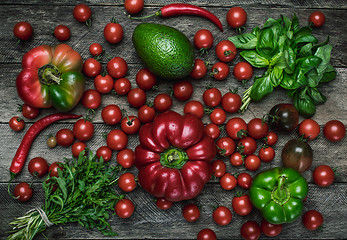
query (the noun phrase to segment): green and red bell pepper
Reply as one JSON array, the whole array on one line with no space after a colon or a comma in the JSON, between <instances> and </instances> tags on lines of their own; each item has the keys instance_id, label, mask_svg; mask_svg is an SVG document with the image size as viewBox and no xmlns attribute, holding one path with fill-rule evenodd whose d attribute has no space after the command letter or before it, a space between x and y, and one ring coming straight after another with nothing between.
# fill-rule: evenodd
<instances>
[{"instance_id":1,"label":"green and red bell pepper","mask_svg":"<svg viewBox=\"0 0 347 240\"><path fill-rule=\"evenodd\" d=\"M191 199L199 194L212 175L211 171L210 162L216 154L216 148L213 139L204 134L204 126L201 120L193 114L187 114L183 116L173 111L168 111L157 116L152 123L148 123L142 126L139 132L139 138L140 144L135 149L135 164L139 171L138 176L139 184L147 191L156 197L163 197L169 201L178 201Z\"/></svg>"},{"instance_id":2,"label":"green and red bell pepper","mask_svg":"<svg viewBox=\"0 0 347 240\"><path fill-rule=\"evenodd\" d=\"M273 224L279 224L292 222L300 216L303 208L303 201L307 195L308 191L308 184L304 177L297 171L291 168L278 168L278 167L260 173L253 179L250 191L250 196L252 204L261 211L265 220Z\"/></svg>"},{"instance_id":3,"label":"green and red bell pepper","mask_svg":"<svg viewBox=\"0 0 347 240\"><path fill-rule=\"evenodd\" d=\"M33 107L40 108L48 108L53 106L59 111L66 112L75 107L83 95L85 82L83 74L81 73L83 62L79 53L74 50L67 44L60 44L54 47L43 45L32 49L23 56L22 63L22 70L17 77L16 82L17 91L19 96L24 102Z\"/></svg>"}]
</instances>

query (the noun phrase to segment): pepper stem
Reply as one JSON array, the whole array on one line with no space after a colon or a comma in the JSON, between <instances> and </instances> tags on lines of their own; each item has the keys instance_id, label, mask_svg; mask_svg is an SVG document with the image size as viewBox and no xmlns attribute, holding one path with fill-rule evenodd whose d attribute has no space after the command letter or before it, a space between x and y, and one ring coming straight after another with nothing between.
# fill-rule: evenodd
<instances>
[{"instance_id":1,"label":"pepper stem","mask_svg":"<svg viewBox=\"0 0 347 240\"><path fill-rule=\"evenodd\" d=\"M130 19L137 20L145 19L155 16L160 16L161 13L159 12L157 12L146 16L140 17L133 17L130 15L128 15L129 20Z\"/></svg>"},{"instance_id":2,"label":"pepper stem","mask_svg":"<svg viewBox=\"0 0 347 240\"><path fill-rule=\"evenodd\" d=\"M61 80L62 80L60 77L61 73L60 71L55 65L51 64L47 64L38 69L38 73L41 83L46 85L57 84L59 85Z\"/></svg>"},{"instance_id":3,"label":"pepper stem","mask_svg":"<svg viewBox=\"0 0 347 240\"><path fill-rule=\"evenodd\" d=\"M184 150L172 147L172 148L167 149L166 151L160 154L160 163L164 166L170 168L172 168L181 169L188 160L188 156Z\"/></svg>"},{"instance_id":4,"label":"pepper stem","mask_svg":"<svg viewBox=\"0 0 347 240\"><path fill-rule=\"evenodd\" d=\"M274 188L271 195L272 200L276 202L277 204L282 205L289 201L290 197L290 193L288 189L285 187L285 183L286 177L284 176L280 176L278 179L277 187Z\"/></svg>"}]
</instances>

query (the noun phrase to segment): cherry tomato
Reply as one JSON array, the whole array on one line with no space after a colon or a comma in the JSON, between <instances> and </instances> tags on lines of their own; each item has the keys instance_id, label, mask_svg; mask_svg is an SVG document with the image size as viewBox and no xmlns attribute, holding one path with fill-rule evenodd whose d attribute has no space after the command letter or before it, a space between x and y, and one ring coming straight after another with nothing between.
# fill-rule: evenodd
<instances>
[{"instance_id":1,"label":"cherry tomato","mask_svg":"<svg viewBox=\"0 0 347 240\"><path fill-rule=\"evenodd\" d=\"M204 115L204 108L201 102L193 100L186 103L184 107L184 114L191 113L197 116L198 118L202 118Z\"/></svg>"},{"instance_id":2,"label":"cherry tomato","mask_svg":"<svg viewBox=\"0 0 347 240\"><path fill-rule=\"evenodd\" d=\"M18 132L18 131L22 131L24 128L25 124L24 120L16 116L14 117L12 117L9 122L9 125L11 129Z\"/></svg>"},{"instance_id":3,"label":"cherry tomato","mask_svg":"<svg viewBox=\"0 0 347 240\"><path fill-rule=\"evenodd\" d=\"M24 103L21 108L21 110L23 117L27 118L28 119L35 119L40 113L40 109L38 108L33 107L25 103Z\"/></svg>"},{"instance_id":4,"label":"cherry tomato","mask_svg":"<svg viewBox=\"0 0 347 240\"><path fill-rule=\"evenodd\" d=\"M112 151L108 146L102 146L98 148L96 152L97 158L101 159L100 158L102 157L105 163L106 162L107 162L111 160L113 152Z\"/></svg>"},{"instance_id":5,"label":"cherry tomato","mask_svg":"<svg viewBox=\"0 0 347 240\"><path fill-rule=\"evenodd\" d=\"M313 179L316 185L320 186L321 187L327 187L331 185L334 181L335 177L335 174L333 170L330 166L326 165L320 165L316 167L313 172Z\"/></svg>"},{"instance_id":6,"label":"cherry tomato","mask_svg":"<svg viewBox=\"0 0 347 240\"><path fill-rule=\"evenodd\" d=\"M272 224L266 221L267 220L262 220L261 225L261 229L264 234L269 237L273 237L277 236L281 233L282 229L282 224Z\"/></svg>"},{"instance_id":7,"label":"cherry tomato","mask_svg":"<svg viewBox=\"0 0 347 240\"><path fill-rule=\"evenodd\" d=\"M197 240L217 240L217 238L216 233L212 230L208 228L206 228L201 230L200 230L197 236Z\"/></svg>"},{"instance_id":8,"label":"cherry tomato","mask_svg":"<svg viewBox=\"0 0 347 240\"><path fill-rule=\"evenodd\" d=\"M83 4L79 4L75 6L73 10L73 15L76 20L80 22L85 22L89 19L91 18L92 14L91 10L88 5Z\"/></svg>"},{"instance_id":9,"label":"cherry tomato","mask_svg":"<svg viewBox=\"0 0 347 240\"><path fill-rule=\"evenodd\" d=\"M269 131L267 135L264 139L264 143L268 145L272 146L276 144L278 139L278 135L274 132L273 131Z\"/></svg>"},{"instance_id":10,"label":"cherry tomato","mask_svg":"<svg viewBox=\"0 0 347 240\"><path fill-rule=\"evenodd\" d=\"M124 6L127 12L131 14L136 14L143 10L144 4L144 0L125 0L124 2Z\"/></svg>"},{"instance_id":11,"label":"cherry tomato","mask_svg":"<svg viewBox=\"0 0 347 240\"><path fill-rule=\"evenodd\" d=\"M101 116L104 122L109 125L114 125L118 123L122 120L122 112L120 108L116 105L115 104L111 104L106 106L102 109Z\"/></svg>"},{"instance_id":12,"label":"cherry tomato","mask_svg":"<svg viewBox=\"0 0 347 240\"><path fill-rule=\"evenodd\" d=\"M61 129L57 132L55 137L57 141L57 144L61 146L68 147L66 146L71 146L74 141L74 134L72 130L65 128L63 129Z\"/></svg>"},{"instance_id":13,"label":"cherry tomato","mask_svg":"<svg viewBox=\"0 0 347 240\"><path fill-rule=\"evenodd\" d=\"M325 17L324 13L323 13L320 11L316 11L312 13L311 13L309 18L309 22L313 24L314 27L320 27L324 25L325 21Z\"/></svg>"},{"instance_id":14,"label":"cherry tomato","mask_svg":"<svg viewBox=\"0 0 347 240\"><path fill-rule=\"evenodd\" d=\"M232 42L228 40L221 40L217 45L215 49L216 55L219 60L223 62L229 62L233 60L235 58L237 51L236 47L233 42Z\"/></svg>"},{"instance_id":15,"label":"cherry tomato","mask_svg":"<svg viewBox=\"0 0 347 240\"><path fill-rule=\"evenodd\" d=\"M214 39L212 34L209 30L205 29L201 29L196 32L193 39L194 44L196 48L202 51L210 49L212 46Z\"/></svg>"},{"instance_id":16,"label":"cherry tomato","mask_svg":"<svg viewBox=\"0 0 347 240\"><path fill-rule=\"evenodd\" d=\"M19 22L17 23L16 23L13 29L13 32L16 38L17 38L24 41L29 39L32 35L33 31L32 25L30 23L26 22Z\"/></svg>"},{"instance_id":17,"label":"cherry tomato","mask_svg":"<svg viewBox=\"0 0 347 240\"><path fill-rule=\"evenodd\" d=\"M127 134L134 134L138 132L141 126L141 123L139 119L135 116L126 116L128 117L124 117L121 122L121 129Z\"/></svg>"},{"instance_id":18,"label":"cherry tomato","mask_svg":"<svg viewBox=\"0 0 347 240\"><path fill-rule=\"evenodd\" d=\"M103 50L102 46L98 43L94 43L92 44L91 44L89 48L89 52L94 56L98 56L102 54L103 52Z\"/></svg>"},{"instance_id":19,"label":"cherry tomato","mask_svg":"<svg viewBox=\"0 0 347 240\"><path fill-rule=\"evenodd\" d=\"M276 130L281 131L291 132L292 131L297 127L299 120L299 114L295 107L292 104L280 103L271 108L270 112L269 113L269 125Z\"/></svg>"},{"instance_id":20,"label":"cherry tomato","mask_svg":"<svg viewBox=\"0 0 347 240\"><path fill-rule=\"evenodd\" d=\"M255 171L258 170L261 164L261 160L260 159L257 155L252 154L245 156L244 164L246 168L247 169L251 171Z\"/></svg>"},{"instance_id":21,"label":"cherry tomato","mask_svg":"<svg viewBox=\"0 0 347 240\"><path fill-rule=\"evenodd\" d=\"M32 159L31 159L28 165L28 170L31 175L35 177L39 177L39 178L44 176L48 171L48 164L46 160L44 158L40 157L36 157Z\"/></svg>"},{"instance_id":22,"label":"cherry tomato","mask_svg":"<svg viewBox=\"0 0 347 240\"><path fill-rule=\"evenodd\" d=\"M235 152L231 154L229 159L231 164L236 167L239 166L241 166L244 162L244 157L241 153L237 152Z\"/></svg>"},{"instance_id":23,"label":"cherry tomato","mask_svg":"<svg viewBox=\"0 0 347 240\"><path fill-rule=\"evenodd\" d=\"M136 75L136 82L139 88L140 88L145 91L152 89L154 85L155 85L157 80L155 75L146 68L143 68L139 70Z\"/></svg>"},{"instance_id":24,"label":"cherry tomato","mask_svg":"<svg viewBox=\"0 0 347 240\"><path fill-rule=\"evenodd\" d=\"M192 77L194 79L200 79L204 77L206 75L207 71L207 67L204 61L200 59L195 59L195 61L193 69L191 73L190 72L190 77Z\"/></svg>"},{"instance_id":25,"label":"cherry tomato","mask_svg":"<svg viewBox=\"0 0 347 240\"><path fill-rule=\"evenodd\" d=\"M238 174L237 178L237 182L240 187L244 189L249 189L251 185L253 179L252 179L251 175L245 172Z\"/></svg>"},{"instance_id":26,"label":"cherry tomato","mask_svg":"<svg viewBox=\"0 0 347 240\"><path fill-rule=\"evenodd\" d=\"M255 240L259 239L259 238L261 234L261 229L258 223L254 221L246 221L242 226L240 232L241 232L241 236L246 240Z\"/></svg>"},{"instance_id":27,"label":"cherry tomato","mask_svg":"<svg viewBox=\"0 0 347 240\"><path fill-rule=\"evenodd\" d=\"M243 8L239 7L232 7L228 12L226 17L227 23L230 27L235 28L239 28L246 24L247 18L247 14Z\"/></svg>"},{"instance_id":28,"label":"cherry tomato","mask_svg":"<svg viewBox=\"0 0 347 240\"><path fill-rule=\"evenodd\" d=\"M106 67L107 69L108 74L112 76L114 78L120 78L124 77L128 70L128 66L126 61L123 58L119 57L114 57L108 62Z\"/></svg>"},{"instance_id":29,"label":"cherry tomato","mask_svg":"<svg viewBox=\"0 0 347 240\"><path fill-rule=\"evenodd\" d=\"M167 200L164 198L157 198L156 203L157 207L162 210L166 210L170 208L171 208L172 204L173 204L172 202Z\"/></svg>"},{"instance_id":30,"label":"cherry tomato","mask_svg":"<svg viewBox=\"0 0 347 240\"><path fill-rule=\"evenodd\" d=\"M269 128L268 124L261 119L259 118L252 118L254 119L250 120L247 126L247 129L249 136L255 139L260 139L266 137L268 133L269 129Z\"/></svg>"},{"instance_id":31,"label":"cherry tomato","mask_svg":"<svg viewBox=\"0 0 347 240\"><path fill-rule=\"evenodd\" d=\"M117 158L116 156L117 162L117 163L123 167L124 168L129 168L133 166L135 161L135 156L133 150L129 149L130 148L125 148L117 153Z\"/></svg>"},{"instance_id":32,"label":"cherry tomato","mask_svg":"<svg viewBox=\"0 0 347 240\"><path fill-rule=\"evenodd\" d=\"M230 173L225 173L220 179L220 183L221 187L225 190L230 190L234 189L237 185L237 181L235 177L235 176Z\"/></svg>"},{"instance_id":33,"label":"cherry tomato","mask_svg":"<svg viewBox=\"0 0 347 240\"><path fill-rule=\"evenodd\" d=\"M288 167L293 168L301 173L307 170L311 166L313 159L313 151L310 145L306 142L300 139L292 139L286 143L282 150L281 156L282 162L284 167Z\"/></svg>"},{"instance_id":34,"label":"cherry tomato","mask_svg":"<svg viewBox=\"0 0 347 240\"><path fill-rule=\"evenodd\" d=\"M198 220L200 216L200 211L198 207L194 204L187 204L189 205L185 205L182 210L183 217L189 222L193 222Z\"/></svg>"},{"instance_id":35,"label":"cherry tomato","mask_svg":"<svg viewBox=\"0 0 347 240\"><path fill-rule=\"evenodd\" d=\"M47 139L47 143L48 147L53 148L57 145L57 142L55 136L52 136Z\"/></svg>"},{"instance_id":36,"label":"cherry tomato","mask_svg":"<svg viewBox=\"0 0 347 240\"><path fill-rule=\"evenodd\" d=\"M227 225L231 222L232 218L232 214L230 210L230 209L225 206L219 206L218 208L213 211L213 220L219 225L223 226Z\"/></svg>"},{"instance_id":37,"label":"cherry tomato","mask_svg":"<svg viewBox=\"0 0 347 240\"><path fill-rule=\"evenodd\" d=\"M204 128L204 131L206 134L207 135L214 139L217 139L220 135L220 130L218 126L219 125L217 125L213 123L209 123L211 124L207 124Z\"/></svg>"},{"instance_id":38,"label":"cherry tomato","mask_svg":"<svg viewBox=\"0 0 347 240\"><path fill-rule=\"evenodd\" d=\"M129 104L134 107L138 108L142 106L146 103L146 94L142 89L138 88L132 88L127 95L127 99Z\"/></svg>"},{"instance_id":39,"label":"cherry tomato","mask_svg":"<svg viewBox=\"0 0 347 240\"><path fill-rule=\"evenodd\" d=\"M210 119L212 123L219 125L224 123L226 119L226 115L225 111L221 108L215 108L209 116Z\"/></svg>"},{"instance_id":40,"label":"cherry tomato","mask_svg":"<svg viewBox=\"0 0 347 240\"><path fill-rule=\"evenodd\" d=\"M94 133L94 127L93 123L87 120L83 119L79 119L79 121L78 119L74 125L73 130L73 132L74 136L80 141L86 141L92 138L92 137Z\"/></svg>"},{"instance_id":41,"label":"cherry tomato","mask_svg":"<svg viewBox=\"0 0 347 240\"><path fill-rule=\"evenodd\" d=\"M239 94L232 92L228 92L223 95L221 103L222 107L226 112L231 113L233 113L238 112L242 104L242 100Z\"/></svg>"},{"instance_id":42,"label":"cherry tomato","mask_svg":"<svg viewBox=\"0 0 347 240\"><path fill-rule=\"evenodd\" d=\"M63 171L63 167L60 164L62 163L58 162L55 162L51 164L48 169L48 172L51 177L57 177L59 176L58 172L58 168L59 169Z\"/></svg>"},{"instance_id":43,"label":"cherry tomato","mask_svg":"<svg viewBox=\"0 0 347 240\"><path fill-rule=\"evenodd\" d=\"M83 94L81 100L83 106L89 109L97 109L101 104L101 97L100 93L96 90L92 89L87 89Z\"/></svg>"},{"instance_id":44,"label":"cherry tomato","mask_svg":"<svg viewBox=\"0 0 347 240\"><path fill-rule=\"evenodd\" d=\"M120 78L116 80L114 84L114 88L115 92L119 95L124 95L128 94L131 89L131 82L126 78Z\"/></svg>"},{"instance_id":45,"label":"cherry tomato","mask_svg":"<svg viewBox=\"0 0 347 240\"><path fill-rule=\"evenodd\" d=\"M54 34L55 38L59 40L60 41L64 41L68 40L71 36L71 32L68 26L64 25L59 25L57 26L56 26L54 30Z\"/></svg>"},{"instance_id":46,"label":"cherry tomato","mask_svg":"<svg viewBox=\"0 0 347 240\"><path fill-rule=\"evenodd\" d=\"M266 147L264 147L259 150L259 154L258 154L260 159L264 162L270 162L274 159L275 155L275 153L274 149L270 146Z\"/></svg>"},{"instance_id":47,"label":"cherry tomato","mask_svg":"<svg viewBox=\"0 0 347 240\"><path fill-rule=\"evenodd\" d=\"M219 89L212 87L214 88L209 88L204 91L203 94L203 101L206 105L210 107L214 107L218 106L221 102L222 100L222 95Z\"/></svg>"},{"instance_id":48,"label":"cherry tomato","mask_svg":"<svg viewBox=\"0 0 347 240\"><path fill-rule=\"evenodd\" d=\"M16 185L14 189L14 197L20 201L23 202L25 202L31 199L33 194L33 190L31 186L27 183L25 182L21 182Z\"/></svg>"},{"instance_id":49,"label":"cherry tomato","mask_svg":"<svg viewBox=\"0 0 347 240\"><path fill-rule=\"evenodd\" d=\"M129 192L133 191L136 187L137 185L134 174L130 173L131 172L126 172L121 175L118 180L118 185L121 190L125 192Z\"/></svg>"},{"instance_id":50,"label":"cherry tomato","mask_svg":"<svg viewBox=\"0 0 347 240\"><path fill-rule=\"evenodd\" d=\"M229 67L226 63L222 62L216 62L212 67L211 71L211 75L217 80L222 80L226 79L229 74Z\"/></svg>"},{"instance_id":51,"label":"cherry tomato","mask_svg":"<svg viewBox=\"0 0 347 240\"><path fill-rule=\"evenodd\" d=\"M226 131L229 136L233 139L235 140L240 139L244 136L247 131L247 125L245 121L242 118L236 117L228 120L226 126Z\"/></svg>"},{"instance_id":52,"label":"cherry tomato","mask_svg":"<svg viewBox=\"0 0 347 240\"><path fill-rule=\"evenodd\" d=\"M190 99L193 93L193 86L191 82L186 80L181 81L177 82L176 82L173 87L173 94L176 99L180 101L186 101Z\"/></svg>"},{"instance_id":53,"label":"cherry tomato","mask_svg":"<svg viewBox=\"0 0 347 240\"><path fill-rule=\"evenodd\" d=\"M218 160L214 160L211 165L212 173L214 176L219 178L223 176L225 174L226 170L226 165L223 160L222 160L216 159Z\"/></svg>"},{"instance_id":54,"label":"cherry tomato","mask_svg":"<svg viewBox=\"0 0 347 240\"><path fill-rule=\"evenodd\" d=\"M94 84L95 88L99 93L104 94L109 93L114 87L114 83L113 78L109 75L102 76L100 74L96 76L94 80Z\"/></svg>"},{"instance_id":55,"label":"cherry tomato","mask_svg":"<svg viewBox=\"0 0 347 240\"><path fill-rule=\"evenodd\" d=\"M138 117L141 122L141 123L145 123L152 122L154 120L156 113L154 108L147 105L144 105L140 107L138 111Z\"/></svg>"},{"instance_id":56,"label":"cherry tomato","mask_svg":"<svg viewBox=\"0 0 347 240\"><path fill-rule=\"evenodd\" d=\"M251 79L253 74L253 69L251 65L247 62L239 62L234 66L233 73L234 77L239 81L242 81Z\"/></svg>"},{"instance_id":57,"label":"cherry tomato","mask_svg":"<svg viewBox=\"0 0 347 240\"><path fill-rule=\"evenodd\" d=\"M104 36L107 42L114 44L119 43L123 38L123 28L119 23L111 22L109 23L107 23L104 28Z\"/></svg>"},{"instance_id":58,"label":"cherry tomato","mask_svg":"<svg viewBox=\"0 0 347 240\"><path fill-rule=\"evenodd\" d=\"M224 137L220 138L216 141L216 145L218 150L219 155L224 156L230 156L235 150L235 143L233 139L229 137Z\"/></svg>"},{"instance_id":59,"label":"cherry tomato","mask_svg":"<svg viewBox=\"0 0 347 240\"><path fill-rule=\"evenodd\" d=\"M72 146L71 148L72 154L75 158L78 158L79 154L88 147L87 146L84 142L77 141L79 142L75 142Z\"/></svg>"},{"instance_id":60,"label":"cherry tomato","mask_svg":"<svg viewBox=\"0 0 347 240\"><path fill-rule=\"evenodd\" d=\"M87 76L93 78L91 77L95 77L101 73L101 71L102 67L100 62L93 58L88 58L83 64L83 73Z\"/></svg>"},{"instance_id":61,"label":"cherry tomato","mask_svg":"<svg viewBox=\"0 0 347 240\"><path fill-rule=\"evenodd\" d=\"M154 100L154 108L159 112L164 112L170 109L172 105L172 99L170 95L166 93L161 93L157 95Z\"/></svg>"},{"instance_id":62,"label":"cherry tomato","mask_svg":"<svg viewBox=\"0 0 347 240\"><path fill-rule=\"evenodd\" d=\"M336 142L340 141L345 137L346 133L346 128L344 124L338 120L330 120L324 125L323 132L324 135L329 141Z\"/></svg>"},{"instance_id":63,"label":"cherry tomato","mask_svg":"<svg viewBox=\"0 0 347 240\"><path fill-rule=\"evenodd\" d=\"M253 209L253 206L250 199L249 195L245 194L246 195L238 196L234 196L232 200L232 207L235 212L239 215L241 216L245 216L249 214Z\"/></svg>"},{"instance_id":64,"label":"cherry tomato","mask_svg":"<svg viewBox=\"0 0 347 240\"><path fill-rule=\"evenodd\" d=\"M302 221L305 227L310 230L312 231L315 230L323 224L324 220L324 219L321 213L315 210L310 210L306 212L305 212L302 218Z\"/></svg>"},{"instance_id":65,"label":"cherry tomato","mask_svg":"<svg viewBox=\"0 0 347 240\"><path fill-rule=\"evenodd\" d=\"M299 130L299 135L304 137L305 139L312 140L316 138L319 135L320 131L320 127L318 123L315 120L311 119L304 119L299 125L298 132Z\"/></svg>"},{"instance_id":66,"label":"cherry tomato","mask_svg":"<svg viewBox=\"0 0 347 240\"><path fill-rule=\"evenodd\" d=\"M122 199L118 201L115 206L115 211L118 217L123 218L130 218L133 213L135 209L134 205L132 201L128 199Z\"/></svg>"},{"instance_id":67,"label":"cherry tomato","mask_svg":"<svg viewBox=\"0 0 347 240\"><path fill-rule=\"evenodd\" d=\"M121 130L117 129L112 129L108 134L106 140L107 146L113 150L119 151L123 149L127 146L128 142L128 138L126 134Z\"/></svg>"}]
</instances>

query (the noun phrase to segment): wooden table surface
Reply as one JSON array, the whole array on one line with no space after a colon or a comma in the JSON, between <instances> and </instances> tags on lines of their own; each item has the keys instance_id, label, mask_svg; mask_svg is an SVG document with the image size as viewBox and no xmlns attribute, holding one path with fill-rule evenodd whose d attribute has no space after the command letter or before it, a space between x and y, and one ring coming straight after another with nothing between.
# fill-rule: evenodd
<instances>
[{"instance_id":1,"label":"wooden table surface","mask_svg":"<svg viewBox=\"0 0 347 240\"><path fill-rule=\"evenodd\" d=\"M214 46L220 41L237 34L235 30L228 28L225 17L227 12L232 6L239 5L246 10L248 17L245 31L249 32L253 27L263 24L270 17L277 19L282 15L290 17L296 12L301 26L306 25L309 14L316 10L322 10L327 18L324 26L313 30L313 34L322 42L328 35L333 46L331 62L337 71L336 79L322 87L322 91L327 97L326 103L317 107L317 111L313 118L322 128L328 120L337 119L347 124L346 90L347 86L347 51L345 26L347 18L347 2L343 0L290 1L272 0L261 1L205 0L184 2L196 4L209 10L220 18L225 30L222 34L215 25L205 19L192 16L183 16L166 19L156 17L145 20L129 20L124 13L123 1L97 0L83 1L91 7L93 14L93 25L89 28L73 19L72 11L77 2L68 0L48 1L1 0L0 5L0 53L0 107L1 111L0 122L0 238L5 239L10 228L8 223L33 208L42 206L44 200L40 180L33 179L27 170L28 160L38 156L46 158L49 163L55 162L71 156L71 149L58 146L50 150L45 143L50 133L54 135L61 128L72 128L74 121L63 121L50 126L41 133L33 144L25 167L20 175L14 179L11 189L20 181L34 181L33 187L35 194L31 200L25 203L21 203L11 198L7 193L7 183L9 179L9 166L25 132L35 120L26 119L25 131L15 132L9 128L8 121L12 116L21 115L17 110L17 104L22 104L17 94L15 84L16 77L21 68L21 57L31 48L44 44L55 45L59 43L52 35L53 28L61 23L70 27L72 35L71 39L65 42L79 52L84 60L90 57L89 45L94 42L99 42L105 50L105 54L111 57L120 56L127 61L129 68L126 76L136 87L135 76L138 70L144 67L135 52L131 40L132 32L136 25L142 22L153 22L165 24L178 28L192 40L196 31L203 28L209 29L214 35ZM112 215L110 220L112 229L120 234L113 239L195 239L200 230L208 227L215 231L219 239L241 239L240 226L248 220L256 220L259 224L262 218L256 209L250 215L242 217L233 212L232 222L226 226L219 226L214 223L212 217L213 206L224 205L231 208L231 199L241 189L238 187L231 191L222 190L217 179L212 178L199 196L192 200L176 203L167 211L158 210L154 202L154 198L139 187L132 192L124 195L135 203L136 209L132 217L124 220ZM309 194L303 210L316 209L324 215L324 227L316 231L310 231L304 228L300 218L292 223L283 225L283 230L277 239L339 239L346 238L347 232L347 139L337 143L326 141L321 130L319 137L309 143L314 151L314 159L311 168L303 174L309 183ZM126 98L110 93L102 96L102 104L97 110L94 118L95 136L87 142L88 147L93 151L106 144L103 135L115 127L106 126L102 121L100 115L103 106L114 103L125 109L128 114L137 114L136 109L128 106ZM87 230L76 224L67 224L63 226L53 226L44 232L48 239L106 239L97 230ZM239 116L247 122L254 117L262 117L278 102L291 102L282 89L276 89L274 93L258 103L252 103L244 114L227 114L228 118ZM194 91L192 98L200 101L203 90L211 84L220 89L223 94L230 88L238 88L241 94L252 82L242 85L230 74L225 81L215 81L209 75L200 80L192 80ZM227 171L233 173L249 172L252 176L265 169L281 165L280 152L287 140L298 137L297 131L289 134L279 134L279 140L275 147L276 155L272 163L263 163L257 172L250 172L243 167L233 168L227 158L223 158L227 166ZM317 187L312 181L312 170L323 163L338 169L334 184L326 188ZM124 39L118 44L112 45L106 42L103 36L103 28L114 16L124 28ZM14 24L19 21L28 21L33 25L34 33L30 40L17 45L12 32ZM201 207L201 218L192 224L183 219L181 210L188 203L195 203ZM140 16L155 12L159 7L177 1L169 0L146 0L144 9ZM147 91L147 99L152 100L159 92L169 92L172 88L172 82L158 80L158 90ZM200 58L211 63L217 62L213 49L208 54ZM183 103L174 100L172 110L183 113ZM130 136L128 147L132 149L138 144L137 136ZM71 112L79 114L86 114L86 109L80 104ZM55 109L43 109L40 118L55 112ZM94 88L92 79L87 77L86 88ZM239 54L229 65L231 70L240 59ZM107 61L105 56L101 61L105 68ZM206 115L203 119L205 124L210 122ZM262 70L255 70L255 75L261 74ZM137 173L136 168L130 168L130 172ZM111 162L115 165L115 151ZM44 239L43 235L39 234L36 239ZM227 134L222 130L222 136Z\"/></svg>"}]
</instances>

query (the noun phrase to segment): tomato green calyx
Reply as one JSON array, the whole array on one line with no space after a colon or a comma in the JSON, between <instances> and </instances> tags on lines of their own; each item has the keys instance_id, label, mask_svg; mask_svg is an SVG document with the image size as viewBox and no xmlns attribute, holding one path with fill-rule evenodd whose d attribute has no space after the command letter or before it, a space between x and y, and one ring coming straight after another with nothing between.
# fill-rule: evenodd
<instances>
[{"instance_id":1,"label":"tomato green calyx","mask_svg":"<svg viewBox=\"0 0 347 240\"><path fill-rule=\"evenodd\" d=\"M57 84L59 85L62 79L60 78L61 74L60 70L54 65L52 64L47 64L39 68L38 73L40 80L41 83L47 85Z\"/></svg>"},{"instance_id":2,"label":"tomato green calyx","mask_svg":"<svg viewBox=\"0 0 347 240\"><path fill-rule=\"evenodd\" d=\"M172 168L181 169L189 159L187 154L184 150L172 147L160 154L160 163L164 166L170 168Z\"/></svg>"},{"instance_id":3,"label":"tomato green calyx","mask_svg":"<svg viewBox=\"0 0 347 240\"><path fill-rule=\"evenodd\" d=\"M271 194L271 199L275 202L280 205L283 205L289 201L290 197L290 193L288 189L288 188L285 187L285 183L286 177L284 176L280 176L278 180L278 186L274 188Z\"/></svg>"}]
</instances>

